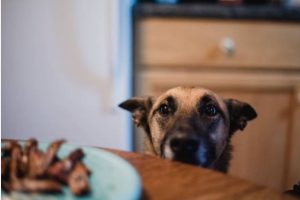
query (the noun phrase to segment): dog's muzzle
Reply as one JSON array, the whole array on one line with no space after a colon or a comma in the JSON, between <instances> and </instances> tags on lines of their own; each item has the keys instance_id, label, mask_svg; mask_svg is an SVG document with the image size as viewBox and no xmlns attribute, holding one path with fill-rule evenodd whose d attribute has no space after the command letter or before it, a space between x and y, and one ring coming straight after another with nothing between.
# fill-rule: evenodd
<instances>
[{"instance_id":1,"label":"dog's muzzle","mask_svg":"<svg viewBox=\"0 0 300 200\"><path fill-rule=\"evenodd\" d=\"M180 134L176 134L171 137L168 140L165 145L164 150L164 157L168 159L177 161L190 164L196 165L204 167L209 167L209 166L213 159L211 155L214 155L214 153L210 151L205 140L198 137L195 137L195 135L189 134L184 135Z\"/></svg>"},{"instance_id":2,"label":"dog's muzzle","mask_svg":"<svg viewBox=\"0 0 300 200\"><path fill-rule=\"evenodd\" d=\"M195 126L194 128L192 123L184 121L178 121L170 130L166 135L163 151L163 157L168 159L182 162L190 164L197 165L204 167L209 167L209 163L213 160L214 155L214 151L209 144L208 139L204 136L208 134L200 134Z\"/></svg>"},{"instance_id":3,"label":"dog's muzzle","mask_svg":"<svg viewBox=\"0 0 300 200\"><path fill-rule=\"evenodd\" d=\"M173 159L179 161L192 164L198 164L199 161L197 159L197 154L199 147L199 141L197 138L191 137L187 135L180 135L178 134L170 138L169 144L170 148L173 153Z\"/></svg>"},{"instance_id":4,"label":"dog's muzzle","mask_svg":"<svg viewBox=\"0 0 300 200\"><path fill-rule=\"evenodd\" d=\"M170 141L170 147L172 151L176 154L190 155L195 153L197 152L199 143L197 139L191 137L183 136L185 137L174 136Z\"/></svg>"}]
</instances>

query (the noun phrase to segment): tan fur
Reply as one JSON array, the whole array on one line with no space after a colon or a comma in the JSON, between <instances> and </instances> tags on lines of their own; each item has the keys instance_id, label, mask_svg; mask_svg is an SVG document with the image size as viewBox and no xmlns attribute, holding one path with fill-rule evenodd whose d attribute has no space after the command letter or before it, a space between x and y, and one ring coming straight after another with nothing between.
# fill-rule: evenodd
<instances>
[{"instance_id":1,"label":"tan fur","mask_svg":"<svg viewBox=\"0 0 300 200\"><path fill-rule=\"evenodd\" d=\"M248 121L255 119L257 115L254 109L247 103L232 99L223 99L213 92L207 89L198 87L177 87L169 90L156 98L150 97L134 97L123 102L119 106L131 112L134 124L141 127L146 131L146 136L144 142L144 153L170 159L190 163L224 172L228 170L232 147L230 143L231 138L234 132L238 130L243 130L246 126ZM193 142L198 142L183 147L189 147L188 152L182 158L178 152L178 146L174 146L174 141L185 141L186 138ZM194 149L194 152L189 151Z\"/></svg>"},{"instance_id":2,"label":"tan fur","mask_svg":"<svg viewBox=\"0 0 300 200\"><path fill-rule=\"evenodd\" d=\"M145 144L144 150L147 154L158 155L160 154L160 145L159 147L160 142L165 135L162 135L153 118L152 118L154 110L156 109L167 96L172 96L176 98L179 103L178 108L181 111L178 113L184 117L190 114L194 110L196 105L201 97L208 94L214 97L217 101L224 112L226 116L226 122L219 124L219 129L218 134L215 135L215 140L218 141L217 144L218 145L217 149L219 149L218 154L220 154L224 148L225 141L228 135L224 135L223 132L228 132L228 113L227 108L222 98L221 98L210 90L204 88L190 87L184 87L180 86L180 87L173 88L167 91L161 95L157 98L150 113L148 117L148 123L150 126L150 130L152 137L153 143L153 147L146 136L145 139Z\"/></svg>"}]
</instances>

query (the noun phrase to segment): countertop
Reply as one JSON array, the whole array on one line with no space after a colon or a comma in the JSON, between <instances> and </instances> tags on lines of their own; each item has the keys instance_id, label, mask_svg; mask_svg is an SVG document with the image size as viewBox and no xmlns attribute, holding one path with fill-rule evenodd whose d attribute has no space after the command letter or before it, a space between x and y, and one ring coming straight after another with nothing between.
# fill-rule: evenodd
<instances>
[{"instance_id":1,"label":"countertop","mask_svg":"<svg viewBox=\"0 0 300 200\"><path fill-rule=\"evenodd\" d=\"M133 8L133 16L138 18L145 17L178 17L201 18L210 18L233 19L240 19L247 20L245 19L268 20L295 21L300 21L300 8L294 7L266 6L232 6L208 4L161 4L145 3L136 4Z\"/></svg>"}]
</instances>

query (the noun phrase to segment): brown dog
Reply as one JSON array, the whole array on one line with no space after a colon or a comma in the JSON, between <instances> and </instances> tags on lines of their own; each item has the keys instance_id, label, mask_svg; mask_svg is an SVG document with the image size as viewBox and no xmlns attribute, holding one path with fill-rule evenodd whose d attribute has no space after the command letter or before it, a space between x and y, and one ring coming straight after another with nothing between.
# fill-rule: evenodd
<instances>
[{"instance_id":1,"label":"brown dog","mask_svg":"<svg viewBox=\"0 0 300 200\"><path fill-rule=\"evenodd\" d=\"M233 99L223 99L211 91L203 88L187 87L177 87L169 90L157 98L149 97L134 97L120 104L119 106L131 112L134 123L138 126L142 126L147 134L146 140L145 151L167 159L179 161L213 169L227 173L232 148L230 142L233 133L238 130L243 130L246 126L248 121L254 119L257 115L255 111L249 104Z\"/></svg>"}]
</instances>

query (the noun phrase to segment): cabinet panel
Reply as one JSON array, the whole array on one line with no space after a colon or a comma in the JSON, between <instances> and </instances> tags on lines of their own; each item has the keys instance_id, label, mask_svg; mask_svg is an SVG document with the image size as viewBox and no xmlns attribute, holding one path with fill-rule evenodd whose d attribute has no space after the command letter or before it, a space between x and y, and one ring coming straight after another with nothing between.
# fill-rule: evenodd
<instances>
[{"instance_id":1,"label":"cabinet panel","mask_svg":"<svg viewBox=\"0 0 300 200\"><path fill-rule=\"evenodd\" d=\"M300 85L297 86L299 87L295 90L292 106L293 104L292 123L291 134L289 138L288 139L288 165L287 172L288 178L287 176L286 184L287 188L292 188L294 184L300 181L300 161L299 157L300 147Z\"/></svg>"},{"instance_id":2,"label":"cabinet panel","mask_svg":"<svg viewBox=\"0 0 300 200\"><path fill-rule=\"evenodd\" d=\"M250 92L245 91L241 92L219 92L222 96L227 97L234 98L248 102L257 110L258 118L248 124L244 132L239 131L235 133L232 143L234 147L233 156L229 173L233 175L247 179L262 185L266 185L279 191L283 189L286 176L285 172L287 165L286 145L290 127L291 101L291 95L288 91L276 92Z\"/></svg>"},{"instance_id":3,"label":"cabinet panel","mask_svg":"<svg viewBox=\"0 0 300 200\"><path fill-rule=\"evenodd\" d=\"M190 68L208 67L259 68L296 68L300 69L300 26L296 23L282 23L258 21L241 21L219 20L189 19L175 18L147 18L138 22L137 27L137 47L138 51L136 53L137 63L147 68L181 68L185 67Z\"/></svg>"},{"instance_id":4,"label":"cabinet panel","mask_svg":"<svg viewBox=\"0 0 300 200\"><path fill-rule=\"evenodd\" d=\"M297 166L300 164L299 160L295 158L295 148L293 157L290 156L291 150L290 148L291 130L300 125L293 119L295 108L294 102L295 98L293 86L299 83L300 79L299 74L286 74L282 76L272 73L265 74L260 78L261 73L241 72L222 73L214 72L211 77L209 72L183 72L173 71L172 73L161 71L144 71L139 73L137 80L137 95L158 95L168 89L179 85L196 86L205 87L213 90L220 95L227 98L235 98L250 103L257 110L258 118L249 123L245 131L236 133L233 138L234 151L229 174L252 181L259 184L281 191L291 187L291 180L296 180L300 178L296 172L300 170ZM290 175L290 168L294 173Z\"/></svg>"}]
</instances>

